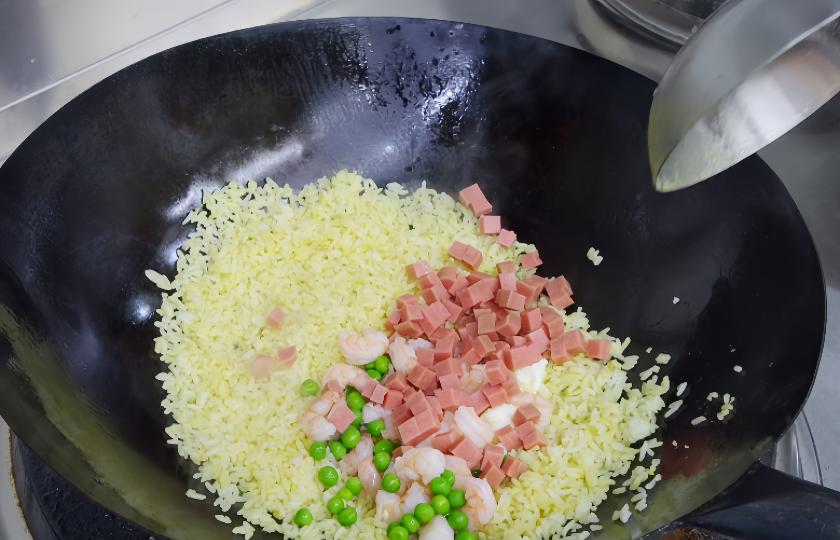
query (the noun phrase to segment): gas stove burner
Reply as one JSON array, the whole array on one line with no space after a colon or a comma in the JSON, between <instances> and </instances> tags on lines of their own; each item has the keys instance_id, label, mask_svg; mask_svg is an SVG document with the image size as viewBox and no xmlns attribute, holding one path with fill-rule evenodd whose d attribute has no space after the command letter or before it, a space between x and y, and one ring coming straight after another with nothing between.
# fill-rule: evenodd
<instances>
[{"instance_id":1,"label":"gas stove burner","mask_svg":"<svg viewBox=\"0 0 840 540\"><path fill-rule=\"evenodd\" d=\"M692 34L716 9L725 4L727 0L596 0L612 15L615 20L632 29L649 33L678 45L683 45Z\"/></svg>"}]
</instances>

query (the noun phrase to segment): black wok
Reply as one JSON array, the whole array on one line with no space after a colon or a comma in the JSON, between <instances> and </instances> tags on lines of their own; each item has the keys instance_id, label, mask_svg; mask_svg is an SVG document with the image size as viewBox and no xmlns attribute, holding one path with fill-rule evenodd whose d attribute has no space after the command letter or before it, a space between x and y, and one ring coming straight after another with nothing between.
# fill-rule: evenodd
<instances>
[{"instance_id":1,"label":"black wok","mask_svg":"<svg viewBox=\"0 0 840 540\"><path fill-rule=\"evenodd\" d=\"M171 49L118 72L69 103L34 132L0 169L0 356L0 415L43 460L96 501L148 529L171 538L231 538L230 527L215 521L212 502L186 499L196 466L179 458L163 430L169 421L159 405L164 393L154 377L163 367L152 350L159 293L142 273L149 267L172 277L176 250L190 230L180 222L200 201L200 192L233 181L268 178L297 187L346 167L382 184L393 181L416 187L422 180L451 193L478 181L507 223L525 240L536 244L545 263L542 275L567 275L594 325L633 339L629 351L642 357L635 374L653 364L645 349L670 352L674 359L660 374L691 385L686 410L662 424L662 481L637 527L648 533L701 506L736 481L783 434L805 402L818 366L825 321L825 291L819 261L805 224L778 177L754 156L706 183L670 195L658 194L650 184L645 132L654 83L606 60L548 41L485 27L426 20L345 19L272 25L209 38ZM766 509L775 473L759 468L730 493L692 518L709 526L733 507ZM704 396L713 391L736 397L735 415L726 421L692 427L691 418L715 415ZM804 522L836 503L833 495L796 482L812 499L801 512ZM602 504L603 537L629 537L629 530L611 525L610 514L628 501L621 495ZM606 258L597 268L584 255L592 245ZM762 538L786 537L780 525L761 531ZM751 482L763 486L761 496L745 495Z\"/></svg>"}]
</instances>

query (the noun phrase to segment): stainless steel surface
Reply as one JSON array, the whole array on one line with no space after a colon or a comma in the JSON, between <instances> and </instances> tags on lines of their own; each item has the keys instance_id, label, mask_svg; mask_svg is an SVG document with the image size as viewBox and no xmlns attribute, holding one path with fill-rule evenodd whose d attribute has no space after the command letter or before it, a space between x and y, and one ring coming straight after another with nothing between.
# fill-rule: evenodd
<instances>
[{"instance_id":1,"label":"stainless steel surface","mask_svg":"<svg viewBox=\"0 0 840 540\"><path fill-rule=\"evenodd\" d=\"M18 502L12 470L12 459L10 441L10 431L8 425L0 417L0 453L2 457L0 464L1 469L0 474L0 540L23 540L31 538Z\"/></svg>"},{"instance_id":2,"label":"stainless steel surface","mask_svg":"<svg viewBox=\"0 0 840 540\"><path fill-rule=\"evenodd\" d=\"M840 0L732 0L718 11L688 40L666 72L655 94L650 116L649 133L650 162L657 190L671 191L692 185L734 165L781 136L810 115L840 91L840 37L836 20L840 13Z\"/></svg>"},{"instance_id":3,"label":"stainless steel surface","mask_svg":"<svg viewBox=\"0 0 840 540\"><path fill-rule=\"evenodd\" d=\"M703 19L677 9L655 0L598 0L609 10L626 19L629 24L634 25L651 33L680 45L683 45L703 22Z\"/></svg>"},{"instance_id":4,"label":"stainless steel surface","mask_svg":"<svg viewBox=\"0 0 840 540\"><path fill-rule=\"evenodd\" d=\"M68 0L54 4L74 5L76 26L60 38L46 36L47 29L59 27L66 11L34 1L39 13L15 19L13 6L27 0L0 0L4 15L0 25L0 41L6 38L2 28L20 27L22 32L34 38L43 58L59 58L75 50L68 41L84 39L90 34L117 36L134 32L133 44L101 38L88 54L67 65L84 66L74 70L50 63L39 81L64 81L42 85L29 84L17 96L32 96L10 107L15 98L0 99L0 163L37 126L65 103L92 85L129 64L170 47L202 37L256 25L288 20L348 16L408 16L454 20L499 27L545 38L602 56L657 81L661 79L673 56L675 49L637 33L623 31L595 0L525 0L513 4L506 0L432 0L420 3L407 0L333 0L325 3L320 0L234 0L212 4L218 8L198 9L169 26L148 23L149 19L159 20L147 11L149 3L135 0L119 3L129 12L128 6L145 14L136 18L98 19L99 2L92 0ZM823 262L828 284L828 329L820 372L806 409L819 456L822 475L827 486L840 489L840 453L834 451L840 441L840 417L836 413L836 396L840 390L840 279L840 185L836 178L840 163L840 95L802 123L758 153L783 179L802 211L811 230ZM3 40L4 53L0 63L0 87L22 85L7 68L6 56L26 57L25 51ZM806 464L792 465L793 461L779 458L777 465L785 470L811 471ZM808 444L796 440L797 455L804 456ZM0 508L1 535L8 515ZM0 506L3 502L4 482L0 479ZM678 7L681 0L670 0L662 2ZM692 0L692 5L710 5L707 1ZM175 18L161 17L171 23ZM210 5L197 2L190 5Z\"/></svg>"},{"instance_id":5,"label":"stainless steel surface","mask_svg":"<svg viewBox=\"0 0 840 540\"><path fill-rule=\"evenodd\" d=\"M777 444L774 449L774 457L771 465L778 470L799 478L818 484L823 485L822 475L819 464L819 460L808 419L804 411L795 421L793 425Z\"/></svg>"}]
</instances>

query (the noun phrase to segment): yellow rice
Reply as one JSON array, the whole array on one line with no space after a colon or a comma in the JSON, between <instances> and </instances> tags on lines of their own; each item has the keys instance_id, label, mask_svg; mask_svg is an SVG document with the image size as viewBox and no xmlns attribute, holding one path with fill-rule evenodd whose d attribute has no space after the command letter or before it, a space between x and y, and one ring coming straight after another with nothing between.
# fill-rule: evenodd
<instances>
[{"instance_id":1,"label":"yellow rice","mask_svg":"<svg viewBox=\"0 0 840 540\"><path fill-rule=\"evenodd\" d=\"M480 234L476 217L449 196L423 187L410 194L394 183L381 190L371 181L343 171L330 180L323 178L296 194L287 186L230 183L214 193L204 193L204 208L192 211L185 220L198 228L180 250L174 281L149 270L146 274L164 290L155 349L170 370L158 376L168 394L162 405L175 421L166 431L182 456L200 464L200 477L194 486L225 512L235 503L244 503L237 513L247 520L233 530L250 538L254 525L300 539L342 538L385 539L385 530L374 523L374 503L365 493L354 500L360 519L350 528L340 526L326 511L326 502L345 482L327 490L316 480L319 467L307 453L308 442L296 422L316 397L301 398L298 387L307 378L319 380L329 367L341 361L336 335L344 329L381 328L396 296L415 290L406 280L404 265L426 259L434 269L452 263L445 252L455 239L474 246L486 254L481 270L495 273L494 265L535 248L518 242L509 249L494 243L496 237ZM546 431L549 447L517 454L530 468L519 480L508 480L495 492L500 507L479 538L530 538L573 535L585 539L597 505L604 500L616 476L628 472L638 451L629 445L654 433L656 413L665 405L659 396L668 389L667 378L657 385L655 376L639 390L631 390L624 372L635 364L635 357L604 363L581 357L560 367L551 363L540 394L555 402L555 413ZM267 380L255 380L245 372L256 353L269 354L290 344L298 347L298 361L290 371L277 371ZM266 315L277 305L289 314L280 332L265 327ZM314 516L313 524L299 529L292 520L296 510L306 506ZM564 315L568 328L589 329L585 315L579 311ZM633 490L654 473L655 459L651 468L635 467ZM626 344L614 340L613 352L619 359ZM605 331L589 335L609 338Z\"/></svg>"}]
</instances>

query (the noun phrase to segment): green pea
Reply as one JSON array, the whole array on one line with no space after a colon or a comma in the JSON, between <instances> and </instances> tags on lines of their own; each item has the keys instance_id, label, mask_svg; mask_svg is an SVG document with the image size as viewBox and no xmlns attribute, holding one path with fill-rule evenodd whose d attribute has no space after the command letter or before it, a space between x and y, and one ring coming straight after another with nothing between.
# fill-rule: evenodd
<instances>
[{"instance_id":1,"label":"green pea","mask_svg":"<svg viewBox=\"0 0 840 540\"><path fill-rule=\"evenodd\" d=\"M346 507L338 513L337 517L339 524L346 527L353 525L357 521L358 515L356 509L352 507Z\"/></svg>"},{"instance_id":2,"label":"green pea","mask_svg":"<svg viewBox=\"0 0 840 540\"><path fill-rule=\"evenodd\" d=\"M392 473L388 473L382 478L381 485L382 489L387 492L392 493L396 493L400 488L401 483L399 479L396 475Z\"/></svg>"},{"instance_id":3,"label":"green pea","mask_svg":"<svg viewBox=\"0 0 840 540\"><path fill-rule=\"evenodd\" d=\"M398 527L393 528L388 535L389 540L409 540L409 532L405 528L401 526L396 526Z\"/></svg>"},{"instance_id":4,"label":"green pea","mask_svg":"<svg viewBox=\"0 0 840 540\"><path fill-rule=\"evenodd\" d=\"M330 466L324 466L319 470L318 475L319 480L326 486L329 487L335 486L337 484L339 477L338 473L334 467Z\"/></svg>"},{"instance_id":5,"label":"green pea","mask_svg":"<svg viewBox=\"0 0 840 540\"><path fill-rule=\"evenodd\" d=\"M386 530L386 534L390 534L391 530L402 525L400 521L395 521L391 523L390 523L387 528Z\"/></svg>"},{"instance_id":6,"label":"green pea","mask_svg":"<svg viewBox=\"0 0 840 540\"><path fill-rule=\"evenodd\" d=\"M347 501L351 500L354 496L353 492L345 486L345 487L341 488L337 494L337 496L338 496L344 500Z\"/></svg>"},{"instance_id":7,"label":"green pea","mask_svg":"<svg viewBox=\"0 0 840 540\"><path fill-rule=\"evenodd\" d=\"M381 440L374 444L374 453L383 452L390 454L392 454L395 449L394 443L388 440Z\"/></svg>"},{"instance_id":8,"label":"green pea","mask_svg":"<svg viewBox=\"0 0 840 540\"><path fill-rule=\"evenodd\" d=\"M351 477L347 482L345 486L354 496L358 496L362 491L363 487L360 481L357 477Z\"/></svg>"},{"instance_id":9,"label":"green pea","mask_svg":"<svg viewBox=\"0 0 840 540\"><path fill-rule=\"evenodd\" d=\"M465 491L458 489L452 489L448 496L448 499L450 503L451 508L460 508L466 505Z\"/></svg>"},{"instance_id":10,"label":"green pea","mask_svg":"<svg viewBox=\"0 0 840 540\"><path fill-rule=\"evenodd\" d=\"M374 362L374 368L383 375L388 372L391 364L390 359L384 355L377 358Z\"/></svg>"},{"instance_id":11,"label":"green pea","mask_svg":"<svg viewBox=\"0 0 840 540\"><path fill-rule=\"evenodd\" d=\"M344 432L341 437L341 441L344 446L351 449L358 445L361 440L361 434L358 428L352 425L351 424Z\"/></svg>"},{"instance_id":12,"label":"green pea","mask_svg":"<svg viewBox=\"0 0 840 540\"><path fill-rule=\"evenodd\" d=\"M401 522L402 527L406 529L410 533L416 533L420 527L420 523L414 515L410 514L406 514L402 517Z\"/></svg>"},{"instance_id":13,"label":"green pea","mask_svg":"<svg viewBox=\"0 0 840 540\"><path fill-rule=\"evenodd\" d=\"M446 496L451 492L451 488L447 479L443 477L438 477L431 480L430 487L433 494Z\"/></svg>"},{"instance_id":14,"label":"green pea","mask_svg":"<svg viewBox=\"0 0 840 540\"><path fill-rule=\"evenodd\" d=\"M372 378L378 382L382 380L382 374L378 371L375 369L367 369L367 374Z\"/></svg>"},{"instance_id":15,"label":"green pea","mask_svg":"<svg viewBox=\"0 0 840 540\"><path fill-rule=\"evenodd\" d=\"M344 498L343 500L340 496L334 496L327 501L327 507L328 511L332 514L338 514L345 506Z\"/></svg>"},{"instance_id":16,"label":"green pea","mask_svg":"<svg viewBox=\"0 0 840 540\"><path fill-rule=\"evenodd\" d=\"M345 394L349 396L351 394L355 393L359 393L359 392L355 387L351 386L347 386L345 389Z\"/></svg>"},{"instance_id":17,"label":"green pea","mask_svg":"<svg viewBox=\"0 0 840 540\"><path fill-rule=\"evenodd\" d=\"M448 500L445 496L441 495L436 495L432 498L430 503L436 514L444 515L450 511L450 504Z\"/></svg>"},{"instance_id":18,"label":"green pea","mask_svg":"<svg viewBox=\"0 0 840 540\"><path fill-rule=\"evenodd\" d=\"M348 408L354 411L360 411L363 407L365 403L364 397L361 394L355 393L347 395L346 399Z\"/></svg>"},{"instance_id":19,"label":"green pea","mask_svg":"<svg viewBox=\"0 0 840 540\"><path fill-rule=\"evenodd\" d=\"M369 363L364 365L363 368L364 369L366 370L375 369L375 361Z\"/></svg>"},{"instance_id":20,"label":"green pea","mask_svg":"<svg viewBox=\"0 0 840 540\"><path fill-rule=\"evenodd\" d=\"M472 470L471 473L473 477L478 478L479 478L482 472L481 470Z\"/></svg>"},{"instance_id":21,"label":"green pea","mask_svg":"<svg viewBox=\"0 0 840 540\"><path fill-rule=\"evenodd\" d=\"M383 420L375 420L365 425L368 431L372 436L377 437L381 436L382 431L385 429L385 424Z\"/></svg>"},{"instance_id":22,"label":"green pea","mask_svg":"<svg viewBox=\"0 0 840 540\"><path fill-rule=\"evenodd\" d=\"M310 511L306 508L302 508L297 511L294 517L294 523L300 527L304 527L312 523L313 517Z\"/></svg>"},{"instance_id":23,"label":"green pea","mask_svg":"<svg viewBox=\"0 0 840 540\"><path fill-rule=\"evenodd\" d=\"M339 461L346 455L347 451L346 447L339 441L330 441L329 446L330 452L337 461Z\"/></svg>"},{"instance_id":24,"label":"green pea","mask_svg":"<svg viewBox=\"0 0 840 540\"><path fill-rule=\"evenodd\" d=\"M387 470L391 462L391 455L385 452L381 452L374 454L372 459L374 467L380 472Z\"/></svg>"},{"instance_id":25,"label":"green pea","mask_svg":"<svg viewBox=\"0 0 840 540\"><path fill-rule=\"evenodd\" d=\"M421 524L425 524L432 520L436 514L435 510L430 504L424 503L419 503L415 508L414 515Z\"/></svg>"},{"instance_id":26,"label":"green pea","mask_svg":"<svg viewBox=\"0 0 840 540\"><path fill-rule=\"evenodd\" d=\"M476 540L476 536L472 532L465 530L463 530L456 535L455 536L455 540Z\"/></svg>"},{"instance_id":27,"label":"green pea","mask_svg":"<svg viewBox=\"0 0 840 540\"><path fill-rule=\"evenodd\" d=\"M301 385L300 390L300 394L304 397L308 397L317 394L320 388L317 382L311 379L306 379Z\"/></svg>"},{"instance_id":28,"label":"green pea","mask_svg":"<svg viewBox=\"0 0 840 540\"><path fill-rule=\"evenodd\" d=\"M309 452L310 456L316 461L319 461L326 458L327 448L326 443L322 442L314 442L310 447Z\"/></svg>"},{"instance_id":29,"label":"green pea","mask_svg":"<svg viewBox=\"0 0 840 540\"><path fill-rule=\"evenodd\" d=\"M455 474L451 471L447 469L443 471L440 476L447 479L448 485L449 483L450 488L454 485L455 479Z\"/></svg>"},{"instance_id":30,"label":"green pea","mask_svg":"<svg viewBox=\"0 0 840 540\"><path fill-rule=\"evenodd\" d=\"M356 414L356 418L351 424L351 425L360 430L361 428L363 418L362 411L360 410L358 411L352 411Z\"/></svg>"},{"instance_id":31,"label":"green pea","mask_svg":"<svg viewBox=\"0 0 840 540\"><path fill-rule=\"evenodd\" d=\"M466 529L469 523L468 517L461 511L457 510L453 510L447 515L446 519L450 526L454 530L459 530Z\"/></svg>"}]
</instances>

